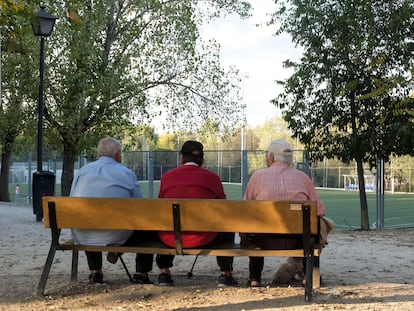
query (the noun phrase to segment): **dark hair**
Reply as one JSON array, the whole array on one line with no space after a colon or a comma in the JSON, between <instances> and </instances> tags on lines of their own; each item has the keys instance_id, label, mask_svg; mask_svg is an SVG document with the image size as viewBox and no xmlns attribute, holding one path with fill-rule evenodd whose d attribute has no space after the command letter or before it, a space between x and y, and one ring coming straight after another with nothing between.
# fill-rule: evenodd
<instances>
[{"instance_id":1,"label":"dark hair","mask_svg":"<svg viewBox=\"0 0 414 311\"><path fill-rule=\"evenodd\" d=\"M203 149L203 145L199 142L190 140L185 142L182 146L180 153L181 154L183 158L185 163L188 162L194 162L201 166L203 162L203 158L204 154Z\"/></svg>"}]
</instances>

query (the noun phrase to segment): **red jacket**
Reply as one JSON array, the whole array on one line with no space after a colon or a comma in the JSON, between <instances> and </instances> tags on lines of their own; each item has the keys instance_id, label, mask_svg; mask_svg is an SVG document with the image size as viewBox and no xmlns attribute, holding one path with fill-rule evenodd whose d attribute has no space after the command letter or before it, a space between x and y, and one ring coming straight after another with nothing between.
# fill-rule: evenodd
<instances>
[{"instance_id":1,"label":"red jacket","mask_svg":"<svg viewBox=\"0 0 414 311\"><path fill-rule=\"evenodd\" d=\"M193 163L186 163L186 164L172 170L166 172L161 179L159 198L213 199L227 199L219 176L212 172ZM213 241L216 237L218 233L200 232L182 232L182 246L185 248L191 248L203 246ZM175 247L174 232L160 232L159 235L162 242L170 247Z\"/></svg>"}]
</instances>

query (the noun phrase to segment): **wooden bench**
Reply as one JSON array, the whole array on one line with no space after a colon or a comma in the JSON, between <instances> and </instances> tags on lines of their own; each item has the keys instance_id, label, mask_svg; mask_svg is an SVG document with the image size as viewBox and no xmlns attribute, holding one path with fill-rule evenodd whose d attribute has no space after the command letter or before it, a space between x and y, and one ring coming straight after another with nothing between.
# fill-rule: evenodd
<instances>
[{"instance_id":1,"label":"wooden bench","mask_svg":"<svg viewBox=\"0 0 414 311\"><path fill-rule=\"evenodd\" d=\"M78 269L78 251L102 251L109 252L184 255L221 256L263 256L304 257L306 261L306 269L305 301L312 301L312 288L320 286L319 258L320 252L318 248L319 235L318 220L315 202L260 201L185 199L154 199L43 197L42 202L45 227L51 229L52 240L50 248L37 290L38 294L43 294L53 261L56 250L72 250L72 261L71 280L76 282ZM183 248L181 242L181 231L232 232L253 233L298 234L303 235L303 248L291 250L273 250L254 248L243 248L238 243L214 245L214 248L201 248L191 249ZM63 243L59 241L61 229L67 228L92 229L109 229L167 231L175 231L176 248L170 248L158 242L144 243L134 246L92 246L75 244L71 241Z\"/></svg>"}]
</instances>

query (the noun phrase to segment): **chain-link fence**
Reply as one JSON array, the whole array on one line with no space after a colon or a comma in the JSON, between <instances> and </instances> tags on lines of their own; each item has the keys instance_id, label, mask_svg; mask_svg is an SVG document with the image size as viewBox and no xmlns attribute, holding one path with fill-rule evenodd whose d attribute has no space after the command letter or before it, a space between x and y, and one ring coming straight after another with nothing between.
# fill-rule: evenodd
<instances>
[{"instance_id":1,"label":"chain-link fence","mask_svg":"<svg viewBox=\"0 0 414 311\"><path fill-rule=\"evenodd\" d=\"M250 150L246 151L234 150L214 150L205 152L205 161L203 166L218 174L224 183L246 184L252 172L266 166L264 152L260 150ZM303 150L294 151L293 165L307 173L312 179L316 187L338 189L357 190L358 179L355 164L330 166L325 161L311 166L306 162ZM137 151L135 152L124 152L123 157L123 163L135 172L140 181L158 181L166 171L175 168L179 165L179 151ZM36 171L36 159L34 155L28 154L27 161L14 161L10 169L9 186L12 200L29 202L31 198L32 173ZM392 192L403 192L410 193L414 192L414 167L407 166L395 170L389 162L385 167L385 191ZM43 164L44 170L53 172L56 176L56 184L60 184L62 172L62 157L54 155L43 155L46 160ZM375 191L375 175L366 167L365 174L365 183L368 190ZM75 170L94 160L80 155L75 164ZM60 193L59 185L55 192Z\"/></svg>"},{"instance_id":2,"label":"chain-link fence","mask_svg":"<svg viewBox=\"0 0 414 311\"><path fill-rule=\"evenodd\" d=\"M358 179L356 167L351 165L343 165L345 166L329 167L330 166L314 167L310 167L312 179L316 187L327 188L351 190L358 190ZM395 192L412 193L414 192L414 167L406 167L397 174L393 173L393 169L390 165L386 165L384 179L385 191L393 193ZM376 183L376 175L367 168L364 171L365 186L367 191L375 191Z\"/></svg>"}]
</instances>

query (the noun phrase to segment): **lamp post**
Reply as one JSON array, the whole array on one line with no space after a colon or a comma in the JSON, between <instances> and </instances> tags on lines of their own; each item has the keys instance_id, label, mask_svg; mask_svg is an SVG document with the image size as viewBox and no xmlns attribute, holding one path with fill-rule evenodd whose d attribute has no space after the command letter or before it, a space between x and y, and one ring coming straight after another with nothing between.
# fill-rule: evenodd
<instances>
[{"instance_id":1,"label":"lamp post","mask_svg":"<svg viewBox=\"0 0 414 311\"><path fill-rule=\"evenodd\" d=\"M36 220L40 222L43 217L43 214L41 206L41 195L54 195L54 174L47 172L43 172L42 165L43 161L42 157L43 153L43 122L44 100L44 90L43 86L44 78L44 51L45 37L49 37L52 33L56 18L44 10L46 9L43 5L40 10L36 13L35 18L32 23L32 29L35 36L40 36L40 54L39 77L38 111L38 126L37 149L37 172L33 173L33 210L36 215Z\"/></svg>"},{"instance_id":2,"label":"lamp post","mask_svg":"<svg viewBox=\"0 0 414 311\"><path fill-rule=\"evenodd\" d=\"M40 36L40 55L39 78L39 83L38 106L38 128L37 151L37 171L42 173L42 160L43 138L43 117L44 95L43 85L44 77L44 47L45 37L49 37L52 33L56 18L47 12L45 11L45 7L41 7L41 10L36 14L36 18L32 25L33 32L35 36Z\"/></svg>"},{"instance_id":3,"label":"lamp post","mask_svg":"<svg viewBox=\"0 0 414 311\"><path fill-rule=\"evenodd\" d=\"M242 197L244 194L246 189L248 178L247 152L246 147L246 139L245 135L246 119L245 110L246 106L245 99L245 79L249 78L249 74L245 71L242 76L242 116L243 120L242 120L241 143L241 177L242 193Z\"/></svg>"}]
</instances>

